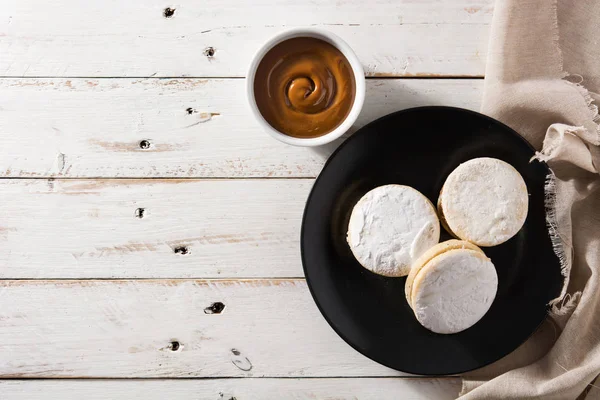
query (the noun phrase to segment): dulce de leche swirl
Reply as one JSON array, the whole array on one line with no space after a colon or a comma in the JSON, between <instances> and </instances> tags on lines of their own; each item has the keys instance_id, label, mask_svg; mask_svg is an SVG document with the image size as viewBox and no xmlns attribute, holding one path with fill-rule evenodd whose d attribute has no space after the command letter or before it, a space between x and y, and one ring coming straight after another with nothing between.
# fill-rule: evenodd
<instances>
[{"instance_id":1,"label":"dulce de leche swirl","mask_svg":"<svg viewBox=\"0 0 600 400\"><path fill-rule=\"evenodd\" d=\"M333 130L342 123L350 111L354 102L355 92L354 74L346 57L334 46L320 39L308 37L300 37L281 42L268 51L258 66L254 83L254 92L257 105L262 115L269 124L277 130L290 136L302 138L309 138L321 136Z\"/></svg>"}]
</instances>

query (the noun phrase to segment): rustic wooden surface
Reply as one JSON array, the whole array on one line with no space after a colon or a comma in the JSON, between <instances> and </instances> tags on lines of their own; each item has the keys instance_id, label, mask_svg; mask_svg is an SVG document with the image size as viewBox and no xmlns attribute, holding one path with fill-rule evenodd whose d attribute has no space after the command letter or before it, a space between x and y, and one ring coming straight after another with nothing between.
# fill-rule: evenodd
<instances>
[{"instance_id":1,"label":"rustic wooden surface","mask_svg":"<svg viewBox=\"0 0 600 400\"><path fill-rule=\"evenodd\" d=\"M258 280L138 280L85 281L71 280L43 281L1 281L0 296L3 305L0 316L4 328L0 333L0 341L3 345L3 362L0 366L0 375L7 377L98 377L103 378L148 377L300 377L395 376L399 373L366 359L343 342L328 326L311 300L306 283L303 279L262 279ZM210 305L219 301L225 306L219 314L213 312ZM172 342L180 343L174 349Z\"/></svg>"},{"instance_id":2,"label":"rustic wooden surface","mask_svg":"<svg viewBox=\"0 0 600 400\"><path fill-rule=\"evenodd\" d=\"M298 243L303 207L312 183L312 179L268 180L192 180L180 179L154 180L107 179L97 180L11 179L0 181L0 242L7 251L0 252L0 277L12 279L111 278L195 278L248 277L303 277ZM54 236L61 241L47 239Z\"/></svg>"},{"instance_id":3,"label":"rustic wooden surface","mask_svg":"<svg viewBox=\"0 0 600 400\"><path fill-rule=\"evenodd\" d=\"M0 176L13 177L300 177L315 177L328 156L338 143L315 149L289 146L272 139L255 122L246 103L244 79L48 79L0 79L0 131L6 133L0 137ZM363 112L354 128L394 111L420 105L450 105L478 110L483 80L435 79L370 79L367 83L367 94ZM141 140L151 141L150 149L139 148Z\"/></svg>"},{"instance_id":4,"label":"rustic wooden surface","mask_svg":"<svg viewBox=\"0 0 600 400\"><path fill-rule=\"evenodd\" d=\"M314 178L339 142L318 149L292 148L272 139L260 130L247 109L243 78L253 52L272 35L289 27L314 26L336 32L354 48L368 75L366 105L353 130L389 112L421 105L451 105L476 110L480 107L489 26L494 0L379 0L366 8L362 1L222 0L163 2L155 1L0 0L0 317L0 399L234 399L455 399L461 385L458 378L416 378L388 369L360 355L338 337L319 314L303 278L298 241L303 206ZM145 150L139 146L144 139L151 145Z\"/></svg>"},{"instance_id":5,"label":"rustic wooden surface","mask_svg":"<svg viewBox=\"0 0 600 400\"><path fill-rule=\"evenodd\" d=\"M4 76L163 77L243 77L254 53L260 45L282 29L306 26L322 27L340 35L354 48L369 76L483 76L489 24L491 19L493 0L469 0L415 1L381 0L365 6L362 0L310 1L179 0L175 3L154 0L104 1L56 0L50 4L45 0L4 1L0 21L0 74ZM173 10L171 18L164 17L167 6Z\"/></svg>"},{"instance_id":6,"label":"rustic wooden surface","mask_svg":"<svg viewBox=\"0 0 600 400\"><path fill-rule=\"evenodd\" d=\"M257 399L292 399L297 400L332 399L391 399L414 400L450 400L455 398L460 384L459 379L385 378L351 378L255 379L185 380L80 380L58 381L54 380L0 381L0 392L3 400L46 400L50 399L71 400L97 400L116 399L139 400L161 400L168 399L191 400L205 399L216 400Z\"/></svg>"}]
</instances>

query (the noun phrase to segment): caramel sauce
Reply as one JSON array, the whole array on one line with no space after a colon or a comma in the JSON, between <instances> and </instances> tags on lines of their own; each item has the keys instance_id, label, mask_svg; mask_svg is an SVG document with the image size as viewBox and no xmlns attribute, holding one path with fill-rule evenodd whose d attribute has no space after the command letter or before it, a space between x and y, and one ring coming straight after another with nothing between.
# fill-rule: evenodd
<instances>
[{"instance_id":1,"label":"caramel sauce","mask_svg":"<svg viewBox=\"0 0 600 400\"><path fill-rule=\"evenodd\" d=\"M277 130L290 136L302 138L311 138L320 136L332 131L343 122L351 110L355 95L355 81L353 72L347 59L336 47L320 39L307 37L300 37L281 42L268 51L258 66L254 82L254 92L257 105L262 115L269 124Z\"/></svg>"}]
</instances>

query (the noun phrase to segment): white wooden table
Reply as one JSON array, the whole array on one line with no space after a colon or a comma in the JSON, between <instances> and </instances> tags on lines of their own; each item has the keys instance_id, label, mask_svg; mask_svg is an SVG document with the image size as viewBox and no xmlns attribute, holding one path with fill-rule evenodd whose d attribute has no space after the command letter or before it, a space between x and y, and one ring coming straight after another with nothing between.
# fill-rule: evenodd
<instances>
[{"instance_id":1,"label":"white wooden table","mask_svg":"<svg viewBox=\"0 0 600 400\"><path fill-rule=\"evenodd\" d=\"M292 26L319 26L339 34L354 48L368 75L365 108L355 128L389 112L420 105L444 104L478 110L481 99L488 32L494 0L373 0L368 8L363 0L194 0L160 1L0 0L0 310L0 399L306 399L452 399L461 386L458 378L414 378L374 363L347 346L322 319L309 293L302 272L298 241L303 206L313 181L334 146L316 149L294 148L275 141L260 130L246 107L243 76L255 49L275 33Z\"/></svg>"}]
</instances>

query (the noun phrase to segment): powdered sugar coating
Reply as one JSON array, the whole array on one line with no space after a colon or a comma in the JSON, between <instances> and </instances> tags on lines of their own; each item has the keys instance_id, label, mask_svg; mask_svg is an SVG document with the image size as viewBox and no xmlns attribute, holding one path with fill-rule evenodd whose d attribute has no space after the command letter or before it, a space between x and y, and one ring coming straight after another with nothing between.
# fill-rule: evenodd
<instances>
[{"instance_id":1,"label":"powdered sugar coating","mask_svg":"<svg viewBox=\"0 0 600 400\"><path fill-rule=\"evenodd\" d=\"M452 239L437 244L427 250L413 263L409 274L405 283L405 294L408 304L412 309L412 303L413 285L414 281L421 269L427 265L434 258L448 251L459 249L467 249L476 251L482 254L484 254L480 248L470 242Z\"/></svg>"},{"instance_id":2,"label":"powdered sugar coating","mask_svg":"<svg viewBox=\"0 0 600 400\"><path fill-rule=\"evenodd\" d=\"M522 227L527 216L529 199L526 185L522 177L516 169L506 162L492 158L476 158L463 163L450 174L444 184L438 203L438 208L442 217L450 231L459 238L472 242L480 246L492 246L500 244L512 238Z\"/></svg>"},{"instance_id":3,"label":"powdered sugar coating","mask_svg":"<svg viewBox=\"0 0 600 400\"><path fill-rule=\"evenodd\" d=\"M446 252L434 258L422 268L415 279L413 286L413 310L418 321L426 328L434 332L444 334L450 334L459 332L469 328L479 321L488 311L496 295L498 283L497 273L493 264L484 254L473 250L459 249Z\"/></svg>"},{"instance_id":4,"label":"powdered sugar coating","mask_svg":"<svg viewBox=\"0 0 600 400\"><path fill-rule=\"evenodd\" d=\"M354 255L361 265L375 273L387 276L404 276L409 274L412 263L424 252L439 241L440 229L439 222L434 208L430 201L418 191L408 186L396 185L386 185L374 189L363 196L355 206L350 217L347 236L348 243Z\"/></svg>"}]
</instances>

